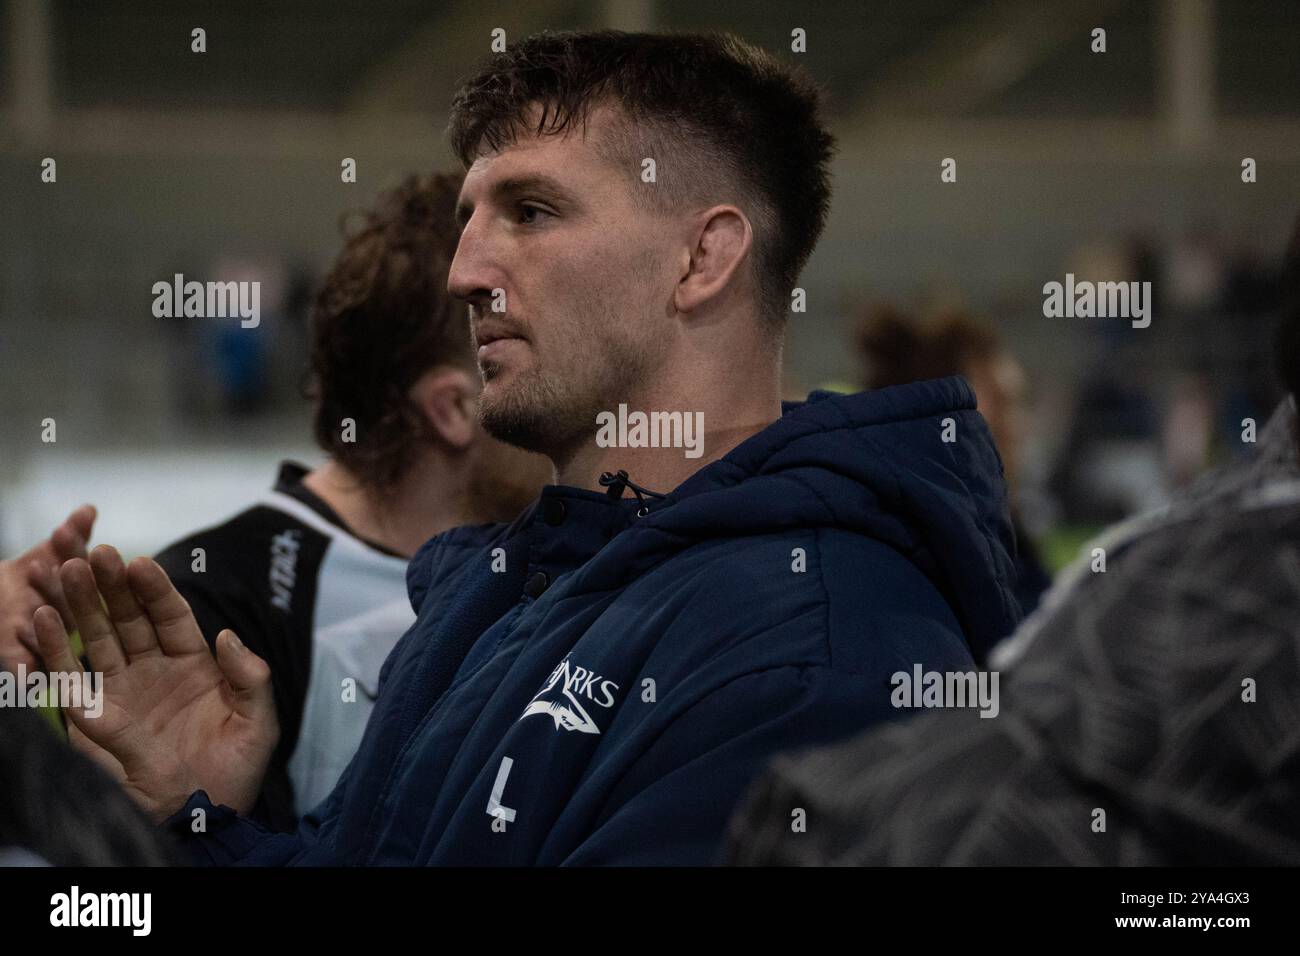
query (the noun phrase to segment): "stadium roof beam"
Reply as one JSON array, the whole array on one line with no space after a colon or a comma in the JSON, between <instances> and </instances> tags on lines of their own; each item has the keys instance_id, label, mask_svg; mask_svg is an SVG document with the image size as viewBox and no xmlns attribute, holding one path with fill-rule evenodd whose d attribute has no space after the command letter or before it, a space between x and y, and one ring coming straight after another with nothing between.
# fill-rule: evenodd
<instances>
[{"instance_id":1,"label":"stadium roof beam","mask_svg":"<svg viewBox=\"0 0 1300 956\"><path fill-rule=\"evenodd\" d=\"M491 31L499 27L505 30L508 43L554 24L569 4L564 0L533 0L525 5L513 0L479 0L471 4L458 4L448 13L429 20L415 29L407 39L379 62L360 80L357 90L345 99L344 108L346 112L409 112L427 109L429 113L440 117L445 114L445 105L432 103L429 98L430 63L450 65L458 72L467 72L480 60L490 54Z\"/></svg>"},{"instance_id":2,"label":"stadium roof beam","mask_svg":"<svg viewBox=\"0 0 1300 956\"><path fill-rule=\"evenodd\" d=\"M1067 41L1088 42L1090 32L1119 0L1002 0L979 7L956 21L911 55L900 57L880 79L870 84L870 91L849 114L868 124L883 116L951 115L961 113L1009 88Z\"/></svg>"},{"instance_id":3,"label":"stadium roof beam","mask_svg":"<svg viewBox=\"0 0 1300 956\"><path fill-rule=\"evenodd\" d=\"M10 66L11 98L8 123L18 144L36 146L43 142L48 135L52 124L53 104L51 61L52 37L50 0L10 0L8 21L8 58Z\"/></svg>"},{"instance_id":4,"label":"stadium roof beam","mask_svg":"<svg viewBox=\"0 0 1300 956\"><path fill-rule=\"evenodd\" d=\"M1160 60L1160 105L1170 138L1175 148L1185 151L1197 150L1209 145L1214 135L1215 111L1214 0L1164 0L1161 9L1161 29L1158 36Z\"/></svg>"},{"instance_id":5,"label":"stadium roof beam","mask_svg":"<svg viewBox=\"0 0 1300 956\"><path fill-rule=\"evenodd\" d=\"M651 32L655 30L656 20L656 0L603 0L601 7L601 19L603 26L609 29L631 32Z\"/></svg>"},{"instance_id":6,"label":"stadium roof beam","mask_svg":"<svg viewBox=\"0 0 1300 956\"><path fill-rule=\"evenodd\" d=\"M385 151L421 157L424 163L436 157L435 151L444 148L441 132L431 121L428 113L407 113L385 116L346 116L331 112L236 109L200 111L135 107L81 107L55 110L47 134L40 143L40 150L96 155L222 156L257 158L280 158L354 155L359 143L382 143ZM8 151L37 150L36 141L21 141ZM5 117L0 113L0 130Z\"/></svg>"}]
</instances>

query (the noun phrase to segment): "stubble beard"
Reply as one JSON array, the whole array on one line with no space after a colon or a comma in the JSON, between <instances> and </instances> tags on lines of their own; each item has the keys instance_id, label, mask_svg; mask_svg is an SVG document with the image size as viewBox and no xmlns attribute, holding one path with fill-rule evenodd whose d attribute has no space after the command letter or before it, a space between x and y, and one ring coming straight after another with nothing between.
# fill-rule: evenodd
<instances>
[{"instance_id":1,"label":"stubble beard","mask_svg":"<svg viewBox=\"0 0 1300 956\"><path fill-rule=\"evenodd\" d=\"M619 402L638 392L658 365L660 356L633 342L602 340L598 350L581 349L572 355L565 371L548 373L537 366L519 373L510 384L500 383L494 395L489 383L497 376L494 368L483 369L486 388L479 403L479 419L486 432L507 444L544 455L559 466L584 445L594 441L599 412L616 409Z\"/></svg>"}]
</instances>

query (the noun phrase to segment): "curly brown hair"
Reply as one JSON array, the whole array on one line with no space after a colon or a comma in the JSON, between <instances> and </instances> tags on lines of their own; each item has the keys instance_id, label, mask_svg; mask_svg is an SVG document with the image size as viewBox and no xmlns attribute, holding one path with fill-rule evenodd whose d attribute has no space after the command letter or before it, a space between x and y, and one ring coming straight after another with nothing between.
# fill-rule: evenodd
<instances>
[{"instance_id":1,"label":"curly brown hair","mask_svg":"<svg viewBox=\"0 0 1300 956\"><path fill-rule=\"evenodd\" d=\"M345 243L314 297L310 314L311 335L309 396L315 402L314 435L318 445L375 492L389 490L408 471L420 440L428 435L426 422L409 400L408 391L426 370L438 365L474 368L466 308L447 292L448 271L459 241L453 213L463 177L460 173L412 176L397 187L381 194L372 210L362 213L361 227L350 233L344 220ZM355 441L344 441L344 419L355 421Z\"/></svg>"}]
</instances>

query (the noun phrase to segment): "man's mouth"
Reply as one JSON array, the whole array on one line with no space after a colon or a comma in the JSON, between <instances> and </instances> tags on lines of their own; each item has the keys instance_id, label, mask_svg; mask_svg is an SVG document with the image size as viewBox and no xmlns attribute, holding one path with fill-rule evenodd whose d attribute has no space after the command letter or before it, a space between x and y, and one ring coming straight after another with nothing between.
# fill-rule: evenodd
<instances>
[{"instance_id":1,"label":"man's mouth","mask_svg":"<svg viewBox=\"0 0 1300 956\"><path fill-rule=\"evenodd\" d=\"M527 339L515 330L502 325L484 324L475 331L475 343L477 347L477 356L480 363L486 360L495 360L511 348L521 343L526 343Z\"/></svg>"}]
</instances>

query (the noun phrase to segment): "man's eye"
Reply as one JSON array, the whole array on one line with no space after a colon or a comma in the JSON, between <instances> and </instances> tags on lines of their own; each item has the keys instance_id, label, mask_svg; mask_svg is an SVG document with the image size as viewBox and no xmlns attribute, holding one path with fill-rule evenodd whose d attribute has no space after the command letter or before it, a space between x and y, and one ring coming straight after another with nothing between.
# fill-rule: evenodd
<instances>
[{"instance_id":1,"label":"man's eye","mask_svg":"<svg viewBox=\"0 0 1300 956\"><path fill-rule=\"evenodd\" d=\"M534 224L539 221L538 216L549 216L553 214L548 210L539 206L529 203L521 203L519 207L519 220L522 224L529 225Z\"/></svg>"}]
</instances>

